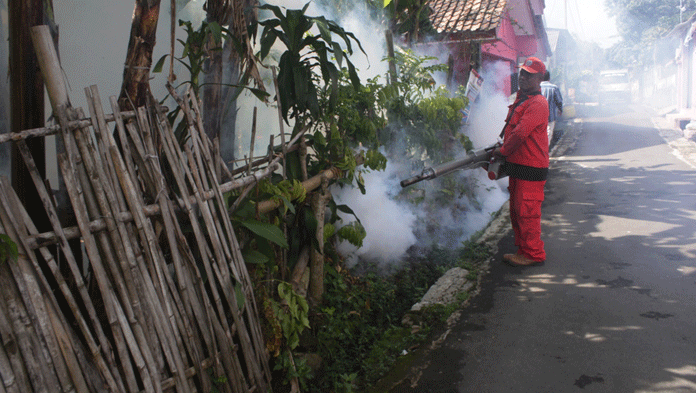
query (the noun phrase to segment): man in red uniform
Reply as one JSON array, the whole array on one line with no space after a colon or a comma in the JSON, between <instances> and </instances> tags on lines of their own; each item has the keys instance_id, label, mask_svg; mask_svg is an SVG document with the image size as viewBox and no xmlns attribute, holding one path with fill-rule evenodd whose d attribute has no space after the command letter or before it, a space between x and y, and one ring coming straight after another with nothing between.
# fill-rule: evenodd
<instances>
[{"instance_id":1,"label":"man in red uniform","mask_svg":"<svg viewBox=\"0 0 696 393\"><path fill-rule=\"evenodd\" d=\"M530 56L520 68L519 79L519 90L515 101L510 107L504 130L504 141L501 148L496 149L495 154L504 157L506 161L504 169L509 176L510 210L512 226L518 250L516 254L505 254L504 259L512 265L527 266L539 264L545 261L546 257L543 241L541 239L541 207L544 196L544 188L548 172L549 160L547 127L549 115L548 103L541 93L540 85L543 80L546 68L542 61Z\"/></svg>"}]
</instances>

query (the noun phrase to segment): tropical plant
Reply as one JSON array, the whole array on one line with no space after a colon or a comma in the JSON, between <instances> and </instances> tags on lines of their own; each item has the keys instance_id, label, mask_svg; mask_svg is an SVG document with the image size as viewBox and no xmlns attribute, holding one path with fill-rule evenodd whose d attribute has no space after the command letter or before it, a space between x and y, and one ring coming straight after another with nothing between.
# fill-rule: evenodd
<instances>
[{"instance_id":1,"label":"tropical plant","mask_svg":"<svg viewBox=\"0 0 696 393\"><path fill-rule=\"evenodd\" d=\"M310 3L307 3L301 10L286 10L285 15L279 6L265 5L258 8L272 11L276 18L258 22L264 27L260 40L260 59L265 60L276 40L280 40L286 47L278 62L279 68L278 76L279 92L278 99L284 119L293 118L300 121L307 112L313 119L319 118L322 112L319 102L319 82L315 69L319 67L325 88L332 90L329 110L333 109L337 95L336 90L340 75L340 69L345 60L351 82L356 90L361 84L354 65L344 53L341 44L333 40L334 34L343 40L347 54L353 55L353 40L364 54L361 44L352 33L346 31L337 24L323 17L309 17L305 13ZM311 30L315 25L318 29L319 35L312 34ZM336 60L336 64L331 60L332 56Z\"/></svg>"},{"instance_id":2,"label":"tropical plant","mask_svg":"<svg viewBox=\"0 0 696 393\"><path fill-rule=\"evenodd\" d=\"M434 33L434 29L431 23L430 18L432 11L429 5L429 0L399 0L395 1L389 0L383 0L383 6L388 13L388 17L392 22L392 30L398 35L402 35L406 37L408 42L418 42L421 37Z\"/></svg>"},{"instance_id":3,"label":"tropical plant","mask_svg":"<svg viewBox=\"0 0 696 393\"><path fill-rule=\"evenodd\" d=\"M187 86L191 89L196 97L200 97L200 92L205 83L200 83L204 73L204 66L211 58L214 52L221 51L222 44L229 40L234 40L230 31L216 22L209 22L203 21L199 29L194 29L192 23L188 21L179 20L179 26L183 28L186 34L186 39L176 39L183 46L181 56L173 58L186 68L190 77L175 87ZM181 142L187 138L186 121L181 119L181 108L177 105L167 116L173 127L178 119L178 124L174 127L175 133ZM245 89L251 92L262 102L270 95L260 88L253 88L244 84L234 85L230 83L224 86L237 88L236 94L228 98L233 101ZM161 73L166 60L171 54L167 54L161 57L152 69L152 73ZM166 97L161 101L166 101Z\"/></svg>"}]
</instances>

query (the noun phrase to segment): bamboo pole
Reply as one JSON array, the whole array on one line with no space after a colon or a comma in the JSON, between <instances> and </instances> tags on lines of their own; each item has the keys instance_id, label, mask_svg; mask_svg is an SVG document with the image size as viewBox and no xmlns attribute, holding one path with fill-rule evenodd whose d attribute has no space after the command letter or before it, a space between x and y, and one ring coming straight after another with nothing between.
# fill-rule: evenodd
<instances>
[{"instance_id":1,"label":"bamboo pole","mask_svg":"<svg viewBox=\"0 0 696 393\"><path fill-rule=\"evenodd\" d=\"M286 154L287 154L285 142L284 122L283 120L281 104L280 103L280 99L278 99L277 105L279 121L280 136L281 140L281 144L283 156L283 170L282 174L284 179L286 179L287 170L286 159ZM277 78L276 66L272 66L271 69L272 71L273 81L276 92L277 97L280 97L280 90Z\"/></svg>"},{"instance_id":2,"label":"bamboo pole","mask_svg":"<svg viewBox=\"0 0 696 393\"><path fill-rule=\"evenodd\" d=\"M53 256L43 247L41 253L52 272L73 314L73 318L78 324L87 344L88 348L95 359L96 364L108 386L114 389L123 389L122 384L115 378L111 370L115 368L109 342L104 335L93 304L77 267L70 258L70 254L66 254L66 259L75 281L73 285L77 287L84 305L88 313L89 321L96 333L100 344L98 346L92 336L90 328L82 316L78 306ZM15 194L14 200L1 198L3 205L8 206L12 212L19 213L29 232L34 233L38 232L32 221ZM4 192L0 195L13 195L9 184L0 177L0 188ZM27 250L27 242L20 238L21 245ZM33 253L29 252L28 256L33 258ZM38 266L38 260L33 263ZM102 350L107 357L102 356Z\"/></svg>"},{"instance_id":3,"label":"bamboo pole","mask_svg":"<svg viewBox=\"0 0 696 393\"><path fill-rule=\"evenodd\" d=\"M68 367L60 352L50 320L46 310L46 298L44 292L48 298L52 296L50 287L45 286L41 289L36 273L40 275L42 271L34 272L30 266L29 258L24 254L14 263L8 264L14 276L14 280L24 304L27 319L23 319L21 323L32 325L35 332L33 339L34 354L44 370L44 378L48 386L59 387L64 391L70 391L74 389L73 383L68 374Z\"/></svg>"},{"instance_id":4,"label":"bamboo pole","mask_svg":"<svg viewBox=\"0 0 696 393\"><path fill-rule=\"evenodd\" d=\"M50 221L55 231L60 232L62 229L50 197L38 172L35 168L30 152L23 141L19 141L18 146L23 156L25 162L33 179L38 192L42 200ZM80 273L70 247L65 237L61 235L61 248L63 251L69 264L73 270L73 276L78 277ZM66 144L66 146L70 146L70 144ZM68 188L69 194L71 190ZM74 202L72 206L76 206ZM94 255L98 257L98 253Z\"/></svg>"},{"instance_id":5,"label":"bamboo pole","mask_svg":"<svg viewBox=\"0 0 696 393\"><path fill-rule=\"evenodd\" d=\"M8 308L3 296L0 293L0 339L2 343L0 359L7 359L7 361L0 362L0 370L2 371L3 383L7 388L8 392L24 393L31 391L31 381L26 367L23 362L17 339L12 326ZM8 268L0 266L0 277L6 273L3 270ZM9 292L10 288L4 288L3 292Z\"/></svg>"},{"instance_id":6,"label":"bamboo pole","mask_svg":"<svg viewBox=\"0 0 696 393\"><path fill-rule=\"evenodd\" d=\"M137 343L135 336L139 334L137 328L133 329L130 323L124 323L124 320L133 321L136 317L129 300L128 291L124 278L118 268L119 260L124 261L128 258L123 247L123 224L115 221L112 207L119 206L110 184L108 170L91 140L85 133L83 129L76 129L74 135L92 186L93 193L98 205L98 210L91 214L106 217L107 231L98 233L98 241L104 251L101 255L107 260L103 267L112 275L111 281L107 275L103 277L106 286L102 288L102 294L113 303L107 309L107 314L117 333L117 342L120 341L119 353L122 362L130 359L129 354L133 356L136 367L123 367L130 390L134 390L137 385L134 370L139 370L149 390L155 390L146 367L141 348ZM94 255L89 259L92 261L100 256ZM116 289L116 293L112 293L112 286ZM125 319L120 314L126 314Z\"/></svg>"},{"instance_id":7,"label":"bamboo pole","mask_svg":"<svg viewBox=\"0 0 696 393\"><path fill-rule=\"evenodd\" d=\"M251 321L258 321L258 314L253 293L253 287L249 276L243 265L240 249L227 249L228 243L234 247L236 240L231 223L226 211L220 188L214 173L212 162L204 143L205 133L201 132L202 124L196 100L192 100L193 109L198 118L198 129L191 129L194 152L198 146L199 168L205 169L205 173L211 178L207 179L211 184L216 197L211 207L216 207L218 218L215 223L222 222L221 232L228 241L222 242L225 251L229 253L227 260L233 263L225 264L226 270L220 270L223 292L228 291L227 297L235 300L235 295L232 291L230 276L224 271L231 268L236 280L240 282L251 307L246 310L251 313ZM259 363L267 368L267 364L253 354L263 351L263 343L252 339L255 335L249 336L246 322L241 318L241 313L238 309L236 301L232 300L229 305L235 323L238 329L238 335L247 367L251 370L251 382L262 387L267 384L262 375L270 375L270 372L262 372ZM251 326L258 325L253 322Z\"/></svg>"},{"instance_id":8,"label":"bamboo pole","mask_svg":"<svg viewBox=\"0 0 696 393\"><path fill-rule=\"evenodd\" d=\"M52 36L48 26L44 25L38 25L30 28L31 37L44 80L52 108L57 108L61 106L70 106L67 90L67 85L63 76Z\"/></svg>"},{"instance_id":9,"label":"bamboo pole","mask_svg":"<svg viewBox=\"0 0 696 393\"><path fill-rule=\"evenodd\" d=\"M139 297L143 287L136 263L135 253L130 241L130 232L124 223L116 221L117 232L112 232L111 239L116 256L116 260L111 259L112 252L106 252L107 264L111 268L112 278L116 283L124 305L123 310L140 349L139 353L132 354L147 390L159 391L158 380L150 378L152 374L157 374L152 355L141 323L145 320ZM127 207L122 194L116 191L115 186L118 182L111 156L107 151L110 145L115 147L115 141L106 126L101 105L101 100L97 89L94 85L85 90L95 130L95 134L100 145L100 153L92 152L93 157L100 157L105 177L110 177L112 181L106 181L103 188L112 215ZM105 249L109 244L105 238L103 242Z\"/></svg>"},{"instance_id":10,"label":"bamboo pole","mask_svg":"<svg viewBox=\"0 0 696 393\"><path fill-rule=\"evenodd\" d=\"M82 192L78 182L74 177L69 163L64 155L59 155L59 162L61 166L62 173L65 179L69 195L73 205L76 218L78 224L83 230L83 238L85 250L91 264L98 285L104 301L104 305L110 327L114 336L113 338L119 355L123 362L126 362L128 358L123 359L127 354L124 344L122 333L118 326L114 301L111 290L111 284L108 279L105 268L102 263L101 256L96 239L86 229L89 214L84 201L81 197ZM124 367L126 381L122 382L132 388L135 382L133 374L129 375L129 371L130 367ZM120 389L125 392L123 385ZM127 378L131 378L129 382Z\"/></svg>"},{"instance_id":11,"label":"bamboo pole","mask_svg":"<svg viewBox=\"0 0 696 393\"><path fill-rule=\"evenodd\" d=\"M253 111L251 135L250 147L249 156L249 162L247 172L247 176L251 174L252 164L252 159L254 151L254 146L256 135L256 129L257 111L257 107L255 106Z\"/></svg>"},{"instance_id":12,"label":"bamboo pole","mask_svg":"<svg viewBox=\"0 0 696 393\"><path fill-rule=\"evenodd\" d=\"M188 117L189 127L189 131L192 141L194 141L194 147L198 142L198 136L196 128L193 126L195 123L188 112L188 108L186 107L184 102L185 113ZM166 148L164 150L165 154L172 154L171 152L177 149L167 149L167 146L172 146L172 142L171 138L168 145L166 142L162 145ZM213 269L217 274L213 274L212 272L208 271L208 278L219 277L218 270ZM208 229L216 228L215 224L220 220L213 220L213 222L209 222ZM237 301L234 297L227 296L228 301L228 305ZM212 239L217 239L218 236L216 231L211 231L210 233ZM202 209L206 213L208 204L198 204ZM242 329L236 328L235 329L238 335L242 332L244 328L242 325ZM221 347L224 351L229 346L223 343ZM221 287L224 289L226 286L224 279L221 283ZM227 324L226 319L221 319L221 322L226 326ZM199 160L197 166L200 170L202 164ZM227 362L225 367L229 370L231 365ZM177 160L178 157L170 157L170 160ZM218 256L224 258L221 260L226 260L224 254ZM164 140L166 141L168 134L164 134ZM221 308L220 312L221 316L225 314ZM192 157L190 150L186 149L189 153L189 157ZM225 330L229 331L230 327L225 327ZM196 161L192 158L190 158L191 163L192 162ZM230 358L226 356L222 359L224 360ZM204 185L199 184L198 188L200 188ZM216 329L219 329L220 327L216 325ZM201 182L200 177L198 182ZM240 370L236 372L239 374ZM208 169L212 169L209 166ZM215 248L219 250L219 247ZM180 158L179 160L184 161ZM199 151L201 149L196 149ZM208 216L206 214L204 217ZM200 143L198 146L200 147ZM240 367L236 367L237 369Z\"/></svg>"},{"instance_id":13,"label":"bamboo pole","mask_svg":"<svg viewBox=\"0 0 696 393\"><path fill-rule=\"evenodd\" d=\"M14 362L13 369L26 371L27 388L26 392L49 392L46 380L48 372L40 363L40 356L36 352L32 338L36 336L31 324L21 322L29 319L20 300L21 296L10 278L12 275L9 264L1 264L0 269L0 284L3 289L0 294L0 309L5 310L3 317L8 323L7 327L3 326L4 333L8 335L9 344L15 347L15 354L11 358Z\"/></svg>"},{"instance_id":14,"label":"bamboo pole","mask_svg":"<svg viewBox=\"0 0 696 393\"><path fill-rule=\"evenodd\" d=\"M334 167L323 171L304 182L301 183L304 188L309 192L316 190L322 183L324 179L328 180L337 179L343 175L343 171ZM257 209L260 214L266 214L280 207L282 203L276 200L267 200L259 203Z\"/></svg>"},{"instance_id":15,"label":"bamboo pole","mask_svg":"<svg viewBox=\"0 0 696 393\"><path fill-rule=\"evenodd\" d=\"M155 266L159 268L157 274L159 278L161 295L164 299L164 316L169 323L159 325L161 338L163 345L164 356L178 381L178 388L186 390L188 382L183 377L182 373L185 368L182 357L184 350L180 345L181 339L179 332L176 328L178 324L176 315L185 313L178 310L181 302L177 302L172 296L180 289L186 290L185 282L178 257L178 247L177 242L172 242L170 237L170 250L175 258L176 275L180 286L176 289L171 276L158 267L165 259L159 248L151 248L151 257ZM170 228L173 224L171 217L171 203L166 192L166 183L157 159L158 153L155 149L155 143L154 138L158 136L152 132L145 108L139 108L139 114L138 119L142 148L149 159L146 166L151 172L150 176L154 179L155 184L160 187L155 198L160 205L161 215L164 221L162 228L167 236L171 235ZM140 226L145 229L148 243L154 242L155 236L154 232L146 222ZM112 149L112 155L117 150ZM127 187L122 187L127 193Z\"/></svg>"}]
</instances>

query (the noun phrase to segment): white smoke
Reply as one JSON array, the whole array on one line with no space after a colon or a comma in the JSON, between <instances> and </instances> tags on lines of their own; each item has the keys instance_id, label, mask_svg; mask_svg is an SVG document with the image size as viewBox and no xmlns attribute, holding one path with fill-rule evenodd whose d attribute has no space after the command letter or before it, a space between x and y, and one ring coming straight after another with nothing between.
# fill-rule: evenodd
<instances>
[{"instance_id":1,"label":"white smoke","mask_svg":"<svg viewBox=\"0 0 696 393\"><path fill-rule=\"evenodd\" d=\"M399 180L411 175L410 171L391 161L384 172L372 172L365 176L366 194L361 194L358 190L347 187L332 190L337 203L348 205L360 219L367 232L363 248L357 249L346 242L341 243L339 250L347 259L347 264L350 268L360 259L377 263L382 267L399 261L412 246L427 247L433 245L450 248L460 247L462 243L487 225L493 216L508 199L507 178L496 181L489 180L485 171L481 169L459 171L446 176L455 177L457 182L465 185L472 192L454 198L451 206L441 206L437 209L425 208L426 204L413 204L398 201L396 197L401 191ZM477 149L496 142L504 124L509 99L499 88L496 82L509 72L504 64L495 63L481 71L485 81L481 93L473 105L469 124L462 129ZM426 197L436 192L426 180ZM352 217L344 216L345 223L349 222Z\"/></svg>"},{"instance_id":2,"label":"white smoke","mask_svg":"<svg viewBox=\"0 0 696 393\"><path fill-rule=\"evenodd\" d=\"M345 187L341 189L336 186L331 189L337 204L346 204L352 209L360 220L366 231L367 235L363 242L363 246L358 249L354 246L346 242L341 243L338 251L347 258L347 266L354 266L359 257L382 264L398 262L404 255L407 249L417 242L413 229L417 223L418 218L409 205L394 198L398 192L399 180L395 175L395 169L393 164L388 164L385 171L373 171L364 175L366 193L363 195L358 188ZM352 216L342 215L345 224L351 220Z\"/></svg>"},{"instance_id":3,"label":"white smoke","mask_svg":"<svg viewBox=\"0 0 696 393\"><path fill-rule=\"evenodd\" d=\"M377 263L383 267L399 262L413 245L426 247L435 244L448 247L459 247L462 242L487 225L492 216L507 199L507 180L490 181L482 169L458 172L447 176L454 176L472 192L454 198L455 209L450 206L442 206L438 209L426 211L418 205L401 201L397 197L402 190L399 180L412 175L409 170L390 160L385 171L374 171L364 174L366 189L365 196L356 188L334 186L332 190L336 203L348 205L359 218L367 233L360 250L344 241L339 246L339 251L346 259L350 268L360 259ZM381 60L386 56L385 27L367 17L369 13L362 9L338 16L329 14L312 2L305 14L312 16L324 15L327 19L334 20L348 32L352 32L361 43L367 57L354 45L354 54L350 58L355 65L363 82L367 79L387 75L388 64ZM486 82L470 116L470 123L464 130L477 149L495 142L504 122L507 111L507 97L496 90L494 83L510 73L496 64L492 69L482 71ZM274 108L264 108L263 126L266 130L277 134L277 113ZM446 63L448 55L446 48L428 44L428 52L418 54L437 57L439 62ZM305 1L285 1L276 0L266 2L290 9L299 9L305 5ZM241 106L244 110L239 113L238 126L242 121L251 124L249 106ZM346 214L342 218L345 225L355 218ZM444 75L436 75L436 80L444 84ZM249 135L244 131L239 134Z\"/></svg>"}]
</instances>

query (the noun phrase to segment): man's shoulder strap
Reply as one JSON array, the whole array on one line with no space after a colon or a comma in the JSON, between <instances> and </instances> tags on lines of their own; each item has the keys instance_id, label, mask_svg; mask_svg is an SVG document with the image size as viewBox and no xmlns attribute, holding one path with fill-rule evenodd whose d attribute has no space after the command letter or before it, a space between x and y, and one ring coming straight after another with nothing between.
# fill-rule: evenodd
<instances>
[{"instance_id":1,"label":"man's shoulder strap","mask_svg":"<svg viewBox=\"0 0 696 393\"><path fill-rule=\"evenodd\" d=\"M503 138L506 129L516 108L528 99L533 96L540 95L541 93L540 91L536 91L528 94L520 94L519 98L511 107L504 126L499 136L501 138Z\"/></svg>"}]
</instances>

